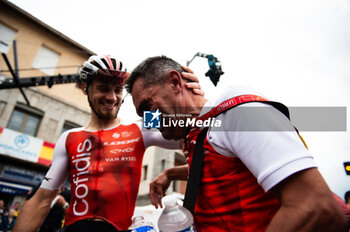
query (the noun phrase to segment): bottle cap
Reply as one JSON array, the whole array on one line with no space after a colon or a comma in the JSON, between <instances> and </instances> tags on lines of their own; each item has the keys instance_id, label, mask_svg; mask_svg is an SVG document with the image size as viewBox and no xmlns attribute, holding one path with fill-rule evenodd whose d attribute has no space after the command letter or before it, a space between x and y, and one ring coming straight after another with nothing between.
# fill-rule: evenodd
<instances>
[{"instance_id":1,"label":"bottle cap","mask_svg":"<svg viewBox=\"0 0 350 232\"><path fill-rule=\"evenodd\" d=\"M162 200L165 206L175 206L177 204L178 198L174 195L168 195L164 197L163 198Z\"/></svg>"},{"instance_id":2,"label":"bottle cap","mask_svg":"<svg viewBox=\"0 0 350 232\"><path fill-rule=\"evenodd\" d=\"M136 216L131 220L134 222L136 222L144 220L144 217L142 216Z\"/></svg>"}]
</instances>

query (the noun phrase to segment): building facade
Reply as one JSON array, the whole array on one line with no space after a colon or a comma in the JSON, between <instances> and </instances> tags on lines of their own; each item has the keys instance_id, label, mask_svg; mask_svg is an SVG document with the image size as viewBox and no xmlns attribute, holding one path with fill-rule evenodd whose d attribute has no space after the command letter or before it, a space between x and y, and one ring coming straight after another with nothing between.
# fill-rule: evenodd
<instances>
[{"instance_id":1,"label":"building facade","mask_svg":"<svg viewBox=\"0 0 350 232\"><path fill-rule=\"evenodd\" d=\"M49 87L48 85L22 88L28 100L28 104L18 88L0 89L0 199L4 199L8 207L17 201L23 203L27 197L41 182L50 165L54 146L61 133L71 128L82 126L88 123L90 116L90 110L87 99L75 82L68 84L55 84ZM17 60L17 71L19 78L40 77L44 76L76 74L81 64L94 53L8 1L0 1L0 51L5 54L15 72L16 66L14 61ZM173 151L152 147L147 149L143 162L142 177L137 205L145 205L150 204L149 195L149 183L163 170L172 166L185 164L186 161L180 150ZM5 81L13 78L4 59L0 58L0 85ZM178 192L184 194L186 182L175 182L169 189L168 193Z\"/></svg>"},{"instance_id":2,"label":"building facade","mask_svg":"<svg viewBox=\"0 0 350 232\"><path fill-rule=\"evenodd\" d=\"M160 174L164 170L176 166L187 164L186 159L181 150L169 150L158 147L152 146L147 149L143 161L143 167L137 202L137 206L142 206L150 204L149 193L149 185L152 180ZM184 194L186 189L186 181L173 181L171 185L167 190L167 194L179 193L181 197Z\"/></svg>"},{"instance_id":3,"label":"building facade","mask_svg":"<svg viewBox=\"0 0 350 232\"><path fill-rule=\"evenodd\" d=\"M54 85L50 88L46 86L22 88L28 100L28 104L18 88L0 89L0 196L6 203L8 207L18 200L22 204L29 193L40 184L51 162L54 145L61 133L68 129L84 125L89 122L90 110L86 98L81 92L76 83ZM67 37L11 3L7 1L0 1L0 51L7 57L12 69L16 70L15 59L17 60L17 68L19 78L49 76L61 74L77 74L79 67L93 52ZM13 78L3 56L0 60L0 86L2 81Z\"/></svg>"}]
</instances>

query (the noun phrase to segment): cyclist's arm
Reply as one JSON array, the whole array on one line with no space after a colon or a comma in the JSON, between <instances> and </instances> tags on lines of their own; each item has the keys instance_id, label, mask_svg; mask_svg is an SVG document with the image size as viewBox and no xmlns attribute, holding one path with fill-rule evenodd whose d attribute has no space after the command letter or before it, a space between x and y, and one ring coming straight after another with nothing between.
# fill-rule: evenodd
<instances>
[{"instance_id":1,"label":"cyclist's arm","mask_svg":"<svg viewBox=\"0 0 350 232\"><path fill-rule=\"evenodd\" d=\"M164 139L160 132L158 131L142 129L141 127L141 130L144 142L145 148L152 146L158 146L167 149L181 149L179 141L169 140Z\"/></svg>"},{"instance_id":2,"label":"cyclist's arm","mask_svg":"<svg viewBox=\"0 0 350 232\"><path fill-rule=\"evenodd\" d=\"M32 198L26 201L16 222L15 229L12 231L17 232L36 231L41 225L43 221L46 217L50 209L51 203L57 194L60 187L64 184L66 180L68 175L69 165L69 159L66 151L65 144L66 138L68 133L62 134L55 147L51 166L44 179L40 187L37 191Z\"/></svg>"},{"instance_id":3,"label":"cyclist's arm","mask_svg":"<svg viewBox=\"0 0 350 232\"><path fill-rule=\"evenodd\" d=\"M26 201L22 209L16 222L14 227L13 232L29 232L36 231L41 225L48 214L49 213L52 200L54 199L58 192L58 190L48 190L43 188L39 188L32 198L30 200Z\"/></svg>"},{"instance_id":4,"label":"cyclist's arm","mask_svg":"<svg viewBox=\"0 0 350 232\"><path fill-rule=\"evenodd\" d=\"M55 147L52 161L51 166L44 179L40 187L43 188L50 190L58 190L62 187L66 180L68 176L69 172L69 159L68 152L67 154L65 143L66 145L66 139L70 131L66 131L68 132L63 133L56 144Z\"/></svg>"}]
</instances>

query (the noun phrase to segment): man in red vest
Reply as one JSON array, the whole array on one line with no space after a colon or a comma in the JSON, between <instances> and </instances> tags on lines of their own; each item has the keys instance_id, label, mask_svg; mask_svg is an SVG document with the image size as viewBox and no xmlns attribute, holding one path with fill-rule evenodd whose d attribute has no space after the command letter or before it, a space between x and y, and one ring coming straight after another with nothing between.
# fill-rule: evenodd
<instances>
[{"instance_id":1,"label":"man in red vest","mask_svg":"<svg viewBox=\"0 0 350 232\"><path fill-rule=\"evenodd\" d=\"M197 135L205 127L209 128L204 141L204 155L202 177L199 186L194 215L196 229L200 231L310 231L345 231L345 220L329 188L317 169L312 157L287 117L286 107L269 101L254 90L244 87L231 87L219 94L217 99L209 101L202 96L196 96L185 88L186 80L181 76L182 69L178 63L164 56L148 58L134 69L127 81L126 88L132 94L135 107L139 116L148 111L162 113L160 130L164 138L171 140L185 139L184 152L190 167ZM187 179L188 167L177 168L165 171L151 189L152 203L157 206L171 180L176 179Z\"/></svg>"}]
</instances>

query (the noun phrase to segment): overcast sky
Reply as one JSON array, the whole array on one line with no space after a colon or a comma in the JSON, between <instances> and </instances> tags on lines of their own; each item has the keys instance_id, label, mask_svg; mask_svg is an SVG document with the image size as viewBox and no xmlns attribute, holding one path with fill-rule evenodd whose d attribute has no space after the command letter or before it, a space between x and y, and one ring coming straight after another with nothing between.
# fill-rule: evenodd
<instances>
[{"instance_id":1,"label":"overcast sky","mask_svg":"<svg viewBox=\"0 0 350 232\"><path fill-rule=\"evenodd\" d=\"M196 58L190 66L200 78L200 82L209 98L220 89L232 84L247 85L256 89L271 99L280 101L289 106L350 106L350 0L296 0L292 1L270 0L243 0L239 1L227 0L179 0L175 1L157 0L101 0L97 1L77 0L10 0L14 3L42 21L86 47L97 53L113 54L120 58L130 70L147 57L155 55L166 55L185 65L197 52L212 54L220 59L225 73L215 89L204 74L208 69L207 60L203 58ZM350 190L350 176L346 176L343 166L343 161L350 161L350 135L348 125L346 132L301 132L316 160L323 175L333 191L342 197L345 191ZM131 98L123 104L122 117L130 117Z\"/></svg>"}]
</instances>

